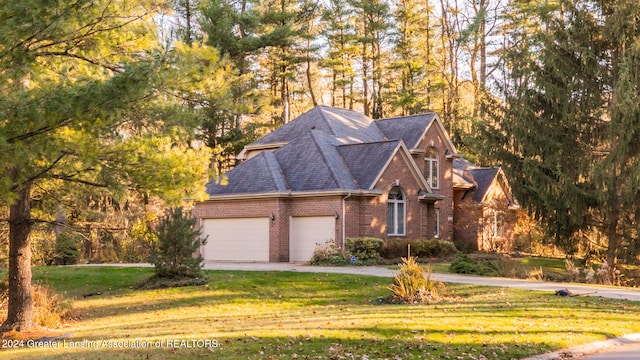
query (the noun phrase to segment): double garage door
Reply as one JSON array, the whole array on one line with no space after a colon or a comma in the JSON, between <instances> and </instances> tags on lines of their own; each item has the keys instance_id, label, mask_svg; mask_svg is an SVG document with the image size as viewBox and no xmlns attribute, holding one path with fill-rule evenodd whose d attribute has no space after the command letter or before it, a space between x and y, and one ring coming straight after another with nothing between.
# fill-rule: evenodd
<instances>
[{"instance_id":1,"label":"double garage door","mask_svg":"<svg viewBox=\"0 0 640 360\"><path fill-rule=\"evenodd\" d=\"M203 219L203 235L208 236L203 255L206 261L269 262L269 235L271 223L269 217L247 218ZM291 217L289 233L289 261L294 262L305 262L309 261L317 244L322 244L335 238L335 218L331 216L317 216L313 217Z\"/></svg>"}]
</instances>

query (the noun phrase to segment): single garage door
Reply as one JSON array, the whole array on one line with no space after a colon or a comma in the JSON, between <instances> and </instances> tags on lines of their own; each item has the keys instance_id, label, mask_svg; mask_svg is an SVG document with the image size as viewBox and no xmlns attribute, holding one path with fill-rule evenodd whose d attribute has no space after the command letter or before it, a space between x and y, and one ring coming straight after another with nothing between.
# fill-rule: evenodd
<instances>
[{"instance_id":1,"label":"single garage door","mask_svg":"<svg viewBox=\"0 0 640 360\"><path fill-rule=\"evenodd\" d=\"M336 220L334 216L317 216L315 217L292 217L290 223L290 237L289 241L290 253L290 262L308 262L312 256L317 244L322 244L335 239L335 224Z\"/></svg>"},{"instance_id":2,"label":"single garage door","mask_svg":"<svg viewBox=\"0 0 640 360\"><path fill-rule=\"evenodd\" d=\"M269 217L261 217L259 218L203 219L203 236L208 236L207 242L204 248L204 252L203 256L205 260L226 261L269 262Z\"/></svg>"}]
</instances>

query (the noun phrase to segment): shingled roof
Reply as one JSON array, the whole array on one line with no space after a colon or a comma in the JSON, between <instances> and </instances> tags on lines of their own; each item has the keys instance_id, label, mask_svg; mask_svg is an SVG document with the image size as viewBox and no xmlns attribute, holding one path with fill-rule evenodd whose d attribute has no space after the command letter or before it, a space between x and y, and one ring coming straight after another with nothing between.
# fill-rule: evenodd
<instances>
[{"instance_id":1,"label":"shingled roof","mask_svg":"<svg viewBox=\"0 0 640 360\"><path fill-rule=\"evenodd\" d=\"M426 130L435 118L435 113L429 113L425 114L416 115L376 120L375 122L388 139L402 139L408 148L416 148Z\"/></svg>"},{"instance_id":2,"label":"shingled roof","mask_svg":"<svg viewBox=\"0 0 640 360\"><path fill-rule=\"evenodd\" d=\"M454 173L454 186L458 188L473 189L472 199L477 202L482 202L485 196L497 174L500 168L498 167L479 167L465 159L456 159L453 161Z\"/></svg>"},{"instance_id":3,"label":"shingled roof","mask_svg":"<svg viewBox=\"0 0 640 360\"><path fill-rule=\"evenodd\" d=\"M250 145L262 145L283 142L287 142L300 137L312 130L319 130L333 136L335 139L344 144L349 143L360 143L380 141L385 140L385 137L376 124L377 123L364 115L354 111L323 106L317 106L309 111L301 115L292 121L280 127Z\"/></svg>"},{"instance_id":4,"label":"shingled roof","mask_svg":"<svg viewBox=\"0 0 640 360\"><path fill-rule=\"evenodd\" d=\"M242 163L221 178L207 184L207 192L211 196L242 194L301 192L319 191L370 191L387 164L397 151L405 151L410 159L406 144L415 147L429 125L435 118L434 114L429 114L375 121L357 112L323 106L318 106L248 146L263 151ZM422 195L429 194L429 190L424 188Z\"/></svg>"}]
</instances>

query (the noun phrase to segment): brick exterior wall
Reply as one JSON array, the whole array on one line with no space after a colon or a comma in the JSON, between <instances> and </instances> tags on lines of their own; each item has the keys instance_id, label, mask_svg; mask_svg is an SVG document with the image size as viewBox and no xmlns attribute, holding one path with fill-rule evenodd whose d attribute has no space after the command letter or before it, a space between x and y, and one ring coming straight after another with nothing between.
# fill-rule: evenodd
<instances>
[{"instance_id":1,"label":"brick exterior wall","mask_svg":"<svg viewBox=\"0 0 640 360\"><path fill-rule=\"evenodd\" d=\"M387 240L394 239L416 239L433 237L434 219L433 204L418 199L418 194L421 189L421 185L410 170L410 162L399 152L393 158L376 184L375 189L384 192L380 196L360 202L361 215L359 220L360 236L372 236ZM406 236L387 236L387 207L388 193L396 186L400 187L405 196L406 218Z\"/></svg>"},{"instance_id":2,"label":"brick exterior wall","mask_svg":"<svg viewBox=\"0 0 640 360\"><path fill-rule=\"evenodd\" d=\"M456 189L454 199L455 208L454 219L454 241L457 247L462 250L481 251L488 251L509 252L513 250L514 243L513 234L517 217L516 212L508 208L509 202L504 190L495 180L487 191L484 204L482 205L472 199L471 194L464 197L465 191ZM502 214L503 236L500 238L492 238L485 224L488 224L494 211L498 211Z\"/></svg>"},{"instance_id":3,"label":"brick exterior wall","mask_svg":"<svg viewBox=\"0 0 640 360\"><path fill-rule=\"evenodd\" d=\"M274 217L270 224L269 241L269 262L289 262L290 217L295 216L336 216L335 233L336 246L341 246L343 242L342 235L342 202L345 197L345 213L344 217L346 237L378 237L386 240L403 239L433 238L435 212L433 203L417 199L421 186L409 169L410 163L402 153L398 152L393 158L374 187L383 193L378 196L355 194L348 196L321 196L262 198L258 197L243 199L211 200L196 204L192 212L200 226L203 219L257 217ZM397 183L405 195L406 217L406 236L387 236L387 201L389 192Z\"/></svg>"},{"instance_id":4,"label":"brick exterior wall","mask_svg":"<svg viewBox=\"0 0 640 360\"><path fill-rule=\"evenodd\" d=\"M447 159L447 139L442 137L436 128L436 123L434 123L425 134L419 143L417 148L421 150L425 150L430 147L434 147L437 151L438 155L439 169L439 187L432 189L434 193L444 196L446 198L435 203L435 208L440 210L440 238L448 240L452 240L453 236L453 221L454 217L453 198L453 159ZM414 154L414 160L426 178L424 153Z\"/></svg>"},{"instance_id":5,"label":"brick exterior wall","mask_svg":"<svg viewBox=\"0 0 640 360\"><path fill-rule=\"evenodd\" d=\"M454 193L454 235L453 240L457 248L464 251L477 251L479 247L479 239L482 226L483 209L478 203L470 199L470 194L463 200L467 191L457 189Z\"/></svg>"}]
</instances>

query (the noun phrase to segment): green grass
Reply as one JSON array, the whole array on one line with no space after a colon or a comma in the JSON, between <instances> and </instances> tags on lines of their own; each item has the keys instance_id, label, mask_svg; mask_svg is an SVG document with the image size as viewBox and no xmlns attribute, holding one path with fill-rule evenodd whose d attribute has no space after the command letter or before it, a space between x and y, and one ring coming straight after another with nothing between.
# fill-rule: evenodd
<instances>
[{"instance_id":1,"label":"green grass","mask_svg":"<svg viewBox=\"0 0 640 360\"><path fill-rule=\"evenodd\" d=\"M542 267L544 270L557 272L561 273L566 271L565 263L565 259L558 258L536 257L531 257L524 257L519 259L522 264L533 268Z\"/></svg>"},{"instance_id":2,"label":"green grass","mask_svg":"<svg viewBox=\"0 0 640 360\"><path fill-rule=\"evenodd\" d=\"M506 359L519 358L565 347L640 331L640 322L636 321L640 308L640 303L584 297L564 298L548 293L450 284L447 289L460 297L461 301L429 305L373 305L370 301L389 294L391 279L351 275L284 272L247 272L207 271L212 282L207 286L143 291L132 291L130 285L151 274L152 269L118 268L35 268L35 281L44 281L54 288L76 298L74 308L78 319L61 330L72 337L56 341L57 349L24 348L0 351L0 358L23 359L184 359L207 357L218 359L361 359L365 354L367 359L474 359L482 355L489 359ZM167 340L202 340L191 348L175 348L167 346ZM218 347L199 347L205 340L217 342ZM101 296L82 298L82 293L101 291ZM135 346L161 344L160 348L135 348ZM72 346L95 345L97 349ZM130 343L134 348L123 348Z\"/></svg>"}]
</instances>

